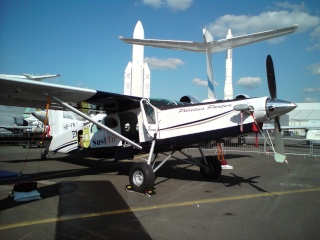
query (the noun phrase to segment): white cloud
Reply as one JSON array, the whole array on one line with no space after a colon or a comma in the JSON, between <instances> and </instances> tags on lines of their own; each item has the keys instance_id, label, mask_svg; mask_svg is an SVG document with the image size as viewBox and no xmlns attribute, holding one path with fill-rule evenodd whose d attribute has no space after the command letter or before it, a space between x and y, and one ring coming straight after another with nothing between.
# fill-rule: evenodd
<instances>
[{"instance_id":1,"label":"white cloud","mask_svg":"<svg viewBox=\"0 0 320 240\"><path fill-rule=\"evenodd\" d=\"M191 5L193 1L194 0L143 0L143 2L146 6L147 5L151 6L155 8L166 7L176 11L183 11L189 8Z\"/></svg>"},{"instance_id":2,"label":"white cloud","mask_svg":"<svg viewBox=\"0 0 320 240\"><path fill-rule=\"evenodd\" d=\"M305 92L313 93L316 92L320 92L320 88L306 88L302 91Z\"/></svg>"},{"instance_id":3,"label":"white cloud","mask_svg":"<svg viewBox=\"0 0 320 240\"><path fill-rule=\"evenodd\" d=\"M178 10L182 11L188 9L191 5L193 1L194 0L167 0L166 3L167 1L167 6L172 9L174 10Z\"/></svg>"},{"instance_id":4,"label":"white cloud","mask_svg":"<svg viewBox=\"0 0 320 240\"><path fill-rule=\"evenodd\" d=\"M294 4L287 2L275 2L275 5L280 7L282 8L291 9L295 11L298 11L305 10L305 6L303 1L301 4L301 5Z\"/></svg>"},{"instance_id":5,"label":"white cloud","mask_svg":"<svg viewBox=\"0 0 320 240\"><path fill-rule=\"evenodd\" d=\"M320 26L316 27L316 29L312 32L311 32L310 36L315 37L320 37Z\"/></svg>"},{"instance_id":6,"label":"white cloud","mask_svg":"<svg viewBox=\"0 0 320 240\"><path fill-rule=\"evenodd\" d=\"M184 62L180 59L175 58L161 59L154 57L148 58L150 57L146 57L144 60L148 65L150 69L162 69L160 70L170 69L174 70L178 68L179 66L184 64Z\"/></svg>"},{"instance_id":7,"label":"white cloud","mask_svg":"<svg viewBox=\"0 0 320 240\"><path fill-rule=\"evenodd\" d=\"M244 78L240 78L237 82L237 85L239 85L245 88L250 89L255 89L259 87L262 83L262 79L258 77L242 77Z\"/></svg>"},{"instance_id":8,"label":"white cloud","mask_svg":"<svg viewBox=\"0 0 320 240\"><path fill-rule=\"evenodd\" d=\"M192 81L193 84L200 86L206 86L208 85L208 81L207 80L203 80L198 78L194 78ZM219 83L215 81L214 82L214 86L220 85L219 84Z\"/></svg>"},{"instance_id":9,"label":"white cloud","mask_svg":"<svg viewBox=\"0 0 320 240\"><path fill-rule=\"evenodd\" d=\"M316 98L306 97L304 100L304 102L310 103L313 102L318 102L318 99Z\"/></svg>"},{"instance_id":10,"label":"white cloud","mask_svg":"<svg viewBox=\"0 0 320 240\"><path fill-rule=\"evenodd\" d=\"M194 78L192 81L193 84L201 86L207 86L208 84L207 85L207 80L203 80L198 78Z\"/></svg>"},{"instance_id":11,"label":"white cloud","mask_svg":"<svg viewBox=\"0 0 320 240\"><path fill-rule=\"evenodd\" d=\"M287 2L283 3L277 3L277 6L283 9L263 12L258 15L225 15L219 18L209 25L208 29L214 37L225 37L227 29L231 29L234 36L268 30L290 26L294 24L299 24L298 32L305 32L311 30L319 25L320 21L320 17L316 16L313 16L306 12L303 4L299 5L294 5ZM277 38L272 40L273 44L277 40L283 40L283 36L282 38ZM318 31L314 30L312 34L317 36Z\"/></svg>"},{"instance_id":12,"label":"white cloud","mask_svg":"<svg viewBox=\"0 0 320 240\"><path fill-rule=\"evenodd\" d=\"M315 63L317 64L313 64L307 67L310 71L312 75L320 75L320 63Z\"/></svg>"},{"instance_id":13,"label":"white cloud","mask_svg":"<svg viewBox=\"0 0 320 240\"><path fill-rule=\"evenodd\" d=\"M313 45L313 46L307 48L307 50L315 50L320 49L320 26L318 26L313 32L312 31L310 35L311 37L311 41L316 42Z\"/></svg>"},{"instance_id":14,"label":"white cloud","mask_svg":"<svg viewBox=\"0 0 320 240\"><path fill-rule=\"evenodd\" d=\"M149 5L155 8L160 8L163 4L164 1L162 0L143 0L143 2L145 5Z\"/></svg>"}]
</instances>

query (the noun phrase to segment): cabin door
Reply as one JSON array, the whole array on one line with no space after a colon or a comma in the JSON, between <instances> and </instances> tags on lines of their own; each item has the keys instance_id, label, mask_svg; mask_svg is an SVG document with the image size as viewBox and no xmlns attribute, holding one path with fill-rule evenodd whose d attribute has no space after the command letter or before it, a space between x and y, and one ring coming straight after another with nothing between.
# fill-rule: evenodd
<instances>
[{"instance_id":1,"label":"cabin door","mask_svg":"<svg viewBox=\"0 0 320 240\"><path fill-rule=\"evenodd\" d=\"M145 99L142 99L140 103L142 113L143 117L143 123L148 133L151 137L154 137L154 135L157 131L158 129L157 108L156 108L150 104L150 102Z\"/></svg>"}]
</instances>

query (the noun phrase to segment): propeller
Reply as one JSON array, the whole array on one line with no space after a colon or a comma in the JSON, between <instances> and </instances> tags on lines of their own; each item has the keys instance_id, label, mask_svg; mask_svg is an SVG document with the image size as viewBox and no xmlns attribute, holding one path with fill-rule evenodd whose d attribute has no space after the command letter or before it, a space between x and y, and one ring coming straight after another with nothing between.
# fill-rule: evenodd
<instances>
[{"instance_id":1,"label":"propeller","mask_svg":"<svg viewBox=\"0 0 320 240\"><path fill-rule=\"evenodd\" d=\"M277 98L276 83L274 70L273 61L270 55L267 56L266 65L267 74L268 84L269 92L272 99L276 99Z\"/></svg>"},{"instance_id":2,"label":"propeller","mask_svg":"<svg viewBox=\"0 0 320 240\"><path fill-rule=\"evenodd\" d=\"M274 157L277 162L284 162L286 158L284 154L284 146L283 137L281 132L280 117L276 115L275 120L274 126L275 144L275 155ZM277 97L276 82L273 63L272 59L270 55L268 55L266 61L266 67L268 84L269 92L272 99L272 100L277 101ZM268 110L273 111L272 107Z\"/></svg>"}]
</instances>

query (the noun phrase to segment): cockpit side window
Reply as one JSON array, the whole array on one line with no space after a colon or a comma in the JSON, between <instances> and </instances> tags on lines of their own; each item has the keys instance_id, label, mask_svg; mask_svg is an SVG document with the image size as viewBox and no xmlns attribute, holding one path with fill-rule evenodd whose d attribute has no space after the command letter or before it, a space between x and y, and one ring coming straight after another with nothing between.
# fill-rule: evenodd
<instances>
[{"instance_id":1,"label":"cockpit side window","mask_svg":"<svg viewBox=\"0 0 320 240\"><path fill-rule=\"evenodd\" d=\"M110 118L106 117L108 118L104 118L101 122L101 120L97 121L103 124L109 128L116 128L118 125L118 123L116 119L111 117ZM93 124L91 128L91 132L94 133L100 130L101 130L101 128L94 124Z\"/></svg>"}]
</instances>

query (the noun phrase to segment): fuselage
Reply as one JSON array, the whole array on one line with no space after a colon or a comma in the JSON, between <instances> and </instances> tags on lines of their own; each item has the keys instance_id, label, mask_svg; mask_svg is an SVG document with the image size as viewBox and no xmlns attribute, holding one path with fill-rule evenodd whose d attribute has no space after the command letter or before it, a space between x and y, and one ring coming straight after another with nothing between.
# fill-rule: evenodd
<instances>
[{"instance_id":1,"label":"fuselage","mask_svg":"<svg viewBox=\"0 0 320 240\"><path fill-rule=\"evenodd\" d=\"M234 137L251 133L257 131L257 124L262 126L263 122L268 121L272 118L286 113L292 110L296 105L289 102L278 100L273 100L266 97L260 97L258 98L249 98L237 100L217 101L192 104L172 101L161 99L142 99L140 103L140 107L127 111L114 113L100 116L99 122L118 133L143 147L142 151L148 151L153 139L156 138L155 151L166 151L188 147L203 144L207 142L219 139ZM108 132L101 129L90 122L81 122L81 124L74 124L74 128L71 127L57 136L58 141L52 141L60 144L58 149L56 144L52 144L51 150L67 152L78 152L80 148L82 152L103 153L108 154L116 149L121 149L127 145L124 141ZM68 146L68 148L62 148L62 146Z\"/></svg>"}]
</instances>

